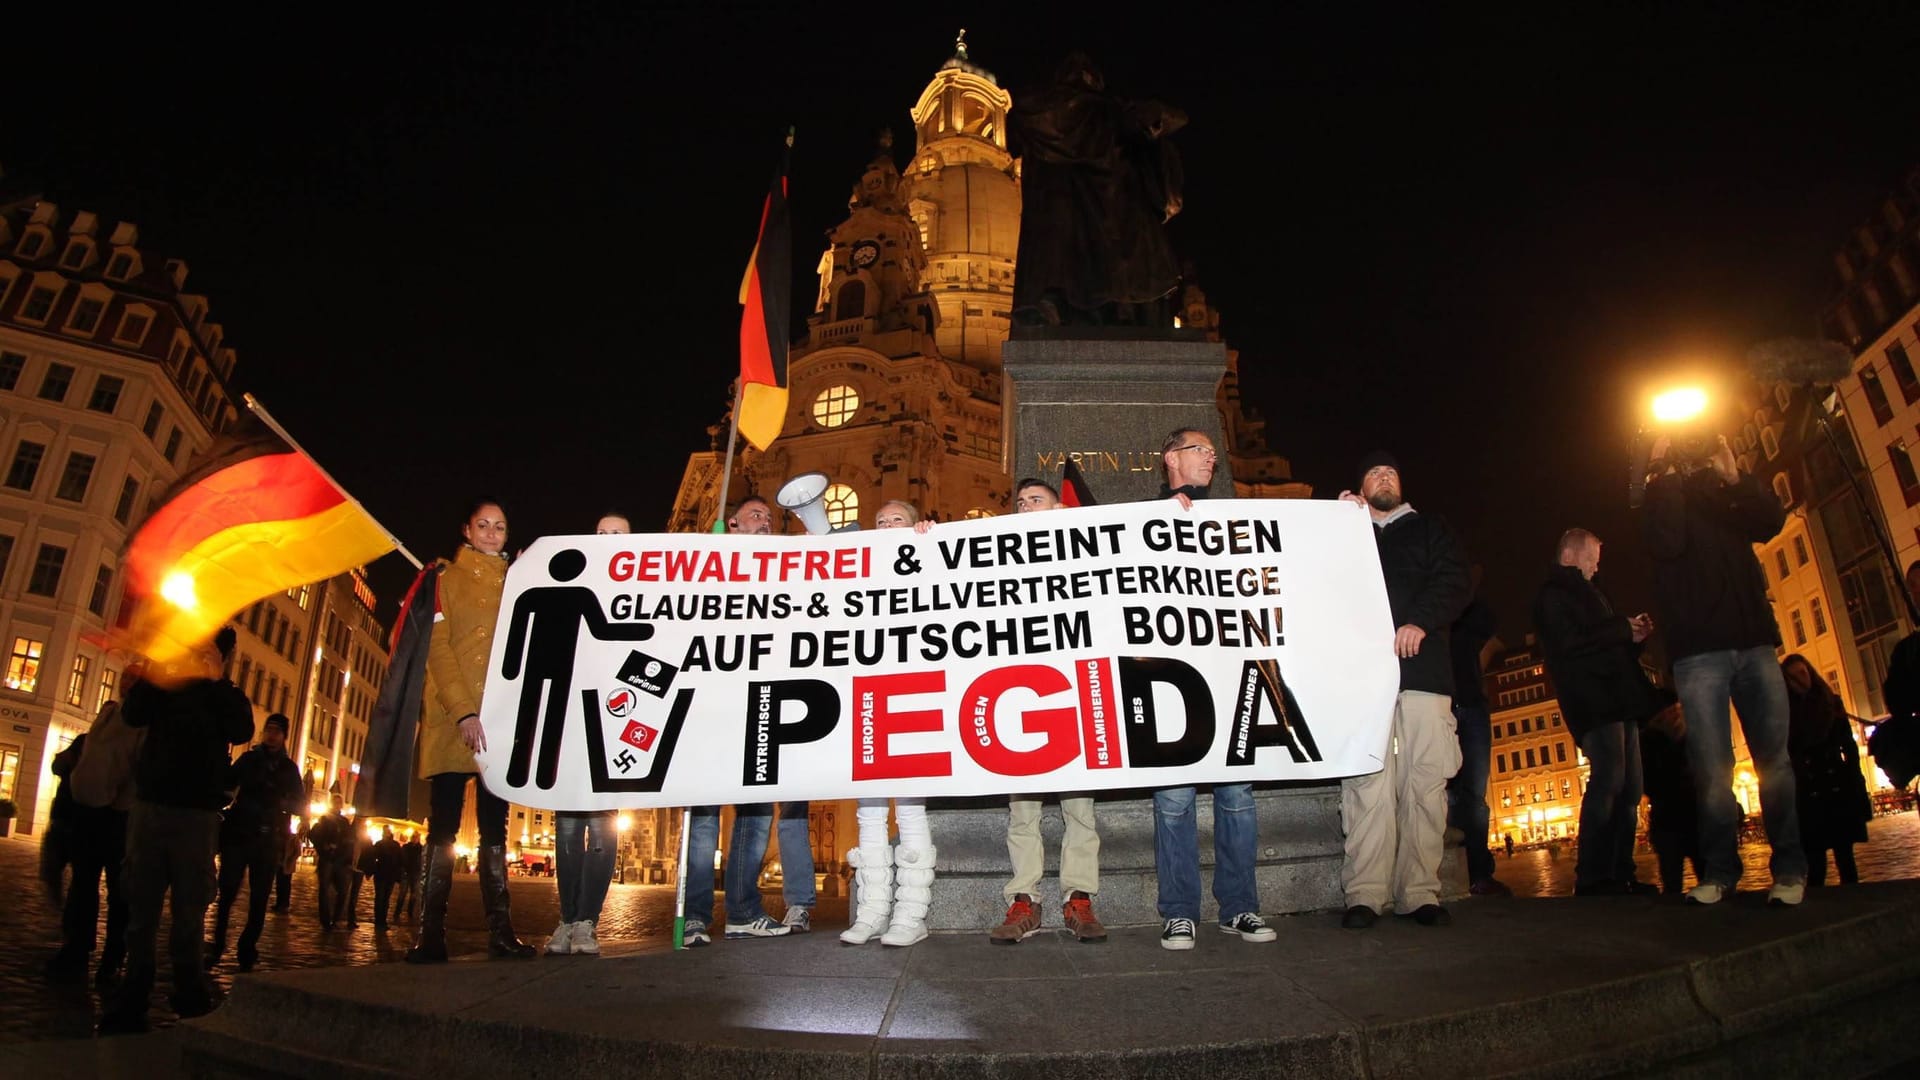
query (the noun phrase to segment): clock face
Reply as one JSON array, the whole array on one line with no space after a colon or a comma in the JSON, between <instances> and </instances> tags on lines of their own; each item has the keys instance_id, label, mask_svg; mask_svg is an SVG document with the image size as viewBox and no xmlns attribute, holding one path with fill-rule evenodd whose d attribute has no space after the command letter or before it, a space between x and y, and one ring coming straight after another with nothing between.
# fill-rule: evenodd
<instances>
[{"instance_id":1,"label":"clock face","mask_svg":"<svg viewBox=\"0 0 1920 1080\"><path fill-rule=\"evenodd\" d=\"M872 265L877 259L879 252L878 244L870 240L865 240L854 243L851 254L852 263L856 268L864 269Z\"/></svg>"}]
</instances>

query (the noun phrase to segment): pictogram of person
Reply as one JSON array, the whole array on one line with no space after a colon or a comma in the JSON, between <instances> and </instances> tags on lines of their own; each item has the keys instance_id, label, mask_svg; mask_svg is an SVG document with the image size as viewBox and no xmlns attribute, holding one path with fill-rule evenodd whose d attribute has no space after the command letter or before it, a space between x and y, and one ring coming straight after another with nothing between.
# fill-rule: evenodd
<instances>
[{"instance_id":1,"label":"pictogram of person","mask_svg":"<svg viewBox=\"0 0 1920 1080\"><path fill-rule=\"evenodd\" d=\"M516 726L507 775L510 786L525 786L531 765L536 731L541 735L536 783L542 789L551 789L556 781L567 704L571 692L575 653L583 621L594 639L602 641L646 641L655 634L652 626L645 623L620 623L607 618L594 591L584 586L555 585L530 588L517 597L511 617L502 674L507 679L522 678ZM555 553L548 562L549 574L557 582L573 581L586 569L586 556L580 550L569 548ZM544 726L540 715L543 690L547 690Z\"/></svg>"}]
</instances>

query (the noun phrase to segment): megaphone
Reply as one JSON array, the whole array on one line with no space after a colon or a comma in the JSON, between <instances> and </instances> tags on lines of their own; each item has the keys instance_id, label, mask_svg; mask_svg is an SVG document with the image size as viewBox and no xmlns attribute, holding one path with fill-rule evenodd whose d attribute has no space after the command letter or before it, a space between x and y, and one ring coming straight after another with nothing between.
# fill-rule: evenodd
<instances>
[{"instance_id":1,"label":"megaphone","mask_svg":"<svg viewBox=\"0 0 1920 1080\"><path fill-rule=\"evenodd\" d=\"M809 535L823 535L840 531L854 531L859 528L855 522L836 529L829 524L823 496L830 484L828 476L822 472L815 471L797 475L785 483L776 494L775 501L779 506L794 513L800 519Z\"/></svg>"}]
</instances>

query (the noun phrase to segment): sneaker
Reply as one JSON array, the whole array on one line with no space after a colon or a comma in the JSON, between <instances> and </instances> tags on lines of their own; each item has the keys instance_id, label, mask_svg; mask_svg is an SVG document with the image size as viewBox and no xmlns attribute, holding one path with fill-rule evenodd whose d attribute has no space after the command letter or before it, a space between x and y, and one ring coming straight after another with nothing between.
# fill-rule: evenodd
<instances>
[{"instance_id":1,"label":"sneaker","mask_svg":"<svg viewBox=\"0 0 1920 1080\"><path fill-rule=\"evenodd\" d=\"M573 951L571 938L574 924L566 921L561 921L551 936L545 950L548 954L559 955L568 955Z\"/></svg>"},{"instance_id":2,"label":"sneaker","mask_svg":"<svg viewBox=\"0 0 1920 1080\"><path fill-rule=\"evenodd\" d=\"M782 923L793 934L800 934L809 933L811 929L811 910L803 907L789 907L783 916Z\"/></svg>"},{"instance_id":3,"label":"sneaker","mask_svg":"<svg viewBox=\"0 0 1920 1080\"><path fill-rule=\"evenodd\" d=\"M594 921L582 920L571 925L571 950L573 954L598 955L601 949L596 937Z\"/></svg>"},{"instance_id":4,"label":"sneaker","mask_svg":"<svg viewBox=\"0 0 1920 1080\"><path fill-rule=\"evenodd\" d=\"M1043 921L1031 895L1022 893L1015 896L1008 909L1003 923L990 932L990 941L999 944L1016 944L1040 930Z\"/></svg>"},{"instance_id":5,"label":"sneaker","mask_svg":"<svg viewBox=\"0 0 1920 1080\"><path fill-rule=\"evenodd\" d=\"M725 928L725 937L730 940L737 939L764 938L784 936L791 932L789 927L774 920L769 915L762 915L746 923L739 924L728 922Z\"/></svg>"},{"instance_id":6,"label":"sneaker","mask_svg":"<svg viewBox=\"0 0 1920 1080\"><path fill-rule=\"evenodd\" d=\"M1277 939L1277 931L1266 923L1259 915L1253 912L1244 912L1221 924L1220 929L1226 933L1239 935L1243 940L1251 942L1271 942Z\"/></svg>"},{"instance_id":7,"label":"sneaker","mask_svg":"<svg viewBox=\"0 0 1920 1080\"><path fill-rule=\"evenodd\" d=\"M1360 904L1356 904L1347 908L1341 919L1341 927L1349 929L1366 929L1372 927L1377 920L1378 914L1373 908Z\"/></svg>"},{"instance_id":8,"label":"sneaker","mask_svg":"<svg viewBox=\"0 0 1920 1080\"><path fill-rule=\"evenodd\" d=\"M1091 897L1084 891L1074 890L1063 907L1063 920L1067 929L1072 932L1076 940L1083 943L1093 943L1104 942L1107 938L1107 931L1094 915L1091 905Z\"/></svg>"},{"instance_id":9,"label":"sneaker","mask_svg":"<svg viewBox=\"0 0 1920 1080\"><path fill-rule=\"evenodd\" d=\"M1482 896L1493 895L1512 896L1511 888L1498 880L1490 877L1473 882L1468 889L1470 895Z\"/></svg>"},{"instance_id":10,"label":"sneaker","mask_svg":"<svg viewBox=\"0 0 1920 1080\"><path fill-rule=\"evenodd\" d=\"M1417 924L1428 927L1447 926L1451 924L1451 916L1442 906L1436 903L1419 906L1411 915Z\"/></svg>"},{"instance_id":11,"label":"sneaker","mask_svg":"<svg viewBox=\"0 0 1920 1080\"><path fill-rule=\"evenodd\" d=\"M702 947L711 944L707 924L690 920L685 924L683 934L683 947L688 948Z\"/></svg>"},{"instance_id":12,"label":"sneaker","mask_svg":"<svg viewBox=\"0 0 1920 1080\"><path fill-rule=\"evenodd\" d=\"M1776 882L1769 891L1768 904L1778 906L1796 906L1803 902L1806 885L1802 880L1792 882Z\"/></svg>"},{"instance_id":13,"label":"sneaker","mask_svg":"<svg viewBox=\"0 0 1920 1080\"><path fill-rule=\"evenodd\" d=\"M1165 921L1160 941L1161 946L1165 949L1177 951L1192 950L1195 945L1195 921L1187 918L1173 918Z\"/></svg>"},{"instance_id":14,"label":"sneaker","mask_svg":"<svg viewBox=\"0 0 1920 1080\"><path fill-rule=\"evenodd\" d=\"M1716 883L1700 883L1687 893L1687 903L1697 905L1711 905L1720 902L1730 890L1723 886Z\"/></svg>"}]
</instances>

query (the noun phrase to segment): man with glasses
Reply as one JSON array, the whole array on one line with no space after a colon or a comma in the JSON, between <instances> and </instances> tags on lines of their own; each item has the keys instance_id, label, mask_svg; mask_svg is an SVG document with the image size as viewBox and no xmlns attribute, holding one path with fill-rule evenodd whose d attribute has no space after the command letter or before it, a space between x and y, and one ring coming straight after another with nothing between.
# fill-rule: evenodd
<instances>
[{"instance_id":1,"label":"man with glasses","mask_svg":"<svg viewBox=\"0 0 1920 1080\"><path fill-rule=\"evenodd\" d=\"M1214 894L1219 906L1220 930L1251 942L1272 942L1278 934L1260 918L1255 873L1257 850L1257 814L1250 784L1215 784L1213 788ZM1163 922L1162 947L1171 950L1192 950L1200 911L1200 887L1195 786L1162 789L1154 794L1156 871L1158 878L1158 910ZM1174 498L1183 510L1191 510L1194 500L1207 497L1218 454L1209 435L1193 428L1178 428L1163 441L1162 460L1165 479L1159 498Z\"/></svg>"}]
</instances>

